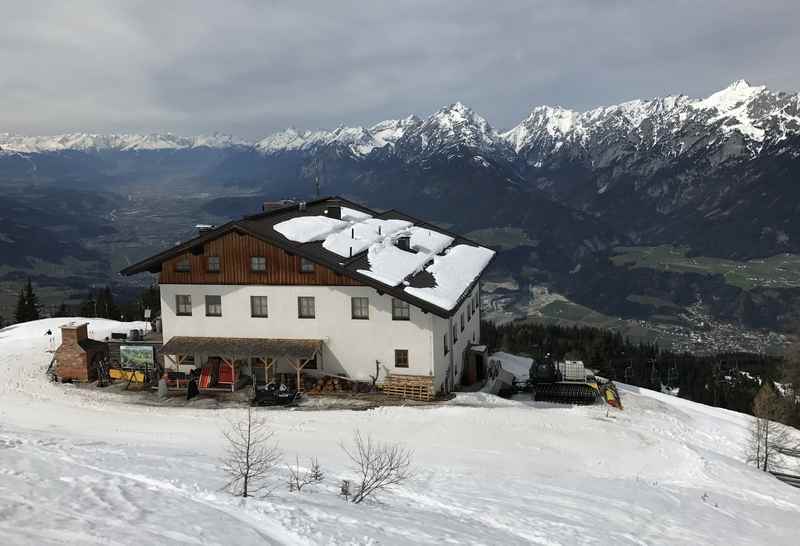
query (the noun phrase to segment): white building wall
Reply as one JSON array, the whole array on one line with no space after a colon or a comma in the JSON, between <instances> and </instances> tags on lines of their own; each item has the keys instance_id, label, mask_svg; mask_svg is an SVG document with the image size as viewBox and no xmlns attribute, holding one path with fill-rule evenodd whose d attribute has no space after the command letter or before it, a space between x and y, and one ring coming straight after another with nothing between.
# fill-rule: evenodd
<instances>
[{"instance_id":1,"label":"white building wall","mask_svg":"<svg viewBox=\"0 0 800 546\"><path fill-rule=\"evenodd\" d=\"M480 318L479 301L477 311L468 318L467 308L472 305L473 299L480 293L477 284L462 303L454 315L449 319L435 317L433 325L435 371L435 388L440 389L447 379L447 374L451 374L449 387L460 384L463 372L464 353L469 344L480 344ZM444 354L444 336L446 332L448 340L448 353ZM466 327L461 331L461 316L463 312ZM456 331L456 340L454 345L453 326Z\"/></svg>"},{"instance_id":2,"label":"white building wall","mask_svg":"<svg viewBox=\"0 0 800 546\"><path fill-rule=\"evenodd\" d=\"M376 360L381 364L381 379L388 373L443 376L444 371L436 369L442 362L435 360L435 355L442 352L441 336L434 340L434 333L444 319L411 306L409 322L392 320L391 296L377 294L375 289L367 287L248 285L187 285L165 284L160 286L163 335L166 342L173 336L282 338L289 339L321 339L325 343L321 366L326 372L364 379L375 373ZM351 300L353 296L369 297L370 303L370 320L355 320L351 318ZM298 319L297 296L314 296L316 319ZM269 318L251 318L250 296L268 296ZM205 295L220 295L222 299L222 317L205 317ZM176 296L180 294L192 296L192 316L176 316ZM407 349L409 353L409 368L394 368L394 349Z\"/></svg>"}]
</instances>

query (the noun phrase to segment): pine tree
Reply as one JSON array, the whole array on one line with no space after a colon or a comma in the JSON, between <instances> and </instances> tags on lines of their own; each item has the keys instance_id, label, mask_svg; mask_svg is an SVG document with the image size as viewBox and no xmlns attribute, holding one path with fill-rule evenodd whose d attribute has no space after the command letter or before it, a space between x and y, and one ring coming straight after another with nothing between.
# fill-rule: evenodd
<instances>
[{"instance_id":1,"label":"pine tree","mask_svg":"<svg viewBox=\"0 0 800 546\"><path fill-rule=\"evenodd\" d=\"M64 302L62 302L54 314L54 317L68 317L71 315L70 314L69 310Z\"/></svg>"},{"instance_id":2,"label":"pine tree","mask_svg":"<svg viewBox=\"0 0 800 546\"><path fill-rule=\"evenodd\" d=\"M87 299L81 302L79 309L79 316L87 318L95 318L97 315L98 308L94 293L90 291L88 295Z\"/></svg>"},{"instance_id":3,"label":"pine tree","mask_svg":"<svg viewBox=\"0 0 800 546\"><path fill-rule=\"evenodd\" d=\"M14 316L14 320L18 323L27 321L26 305L26 301L24 289L21 289L17 300Z\"/></svg>"},{"instance_id":4,"label":"pine tree","mask_svg":"<svg viewBox=\"0 0 800 546\"><path fill-rule=\"evenodd\" d=\"M40 319L40 304L37 296L33 290L32 283L29 277L25 290L29 320L31 321Z\"/></svg>"},{"instance_id":5,"label":"pine tree","mask_svg":"<svg viewBox=\"0 0 800 546\"><path fill-rule=\"evenodd\" d=\"M25 322L39 320L40 316L39 311L39 301L33 289L30 277L25 286L20 292L17 302L15 314L15 322Z\"/></svg>"},{"instance_id":6,"label":"pine tree","mask_svg":"<svg viewBox=\"0 0 800 546\"><path fill-rule=\"evenodd\" d=\"M107 318L117 320L120 318L120 310L116 305L110 287L106 286L98 292L96 302L97 316L101 318Z\"/></svg>"}]
</instances>

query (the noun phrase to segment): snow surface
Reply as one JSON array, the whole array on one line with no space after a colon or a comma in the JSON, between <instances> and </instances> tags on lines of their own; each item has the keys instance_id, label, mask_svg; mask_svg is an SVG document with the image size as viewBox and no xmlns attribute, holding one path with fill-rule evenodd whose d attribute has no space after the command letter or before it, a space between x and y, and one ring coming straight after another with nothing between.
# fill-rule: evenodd
<instances>
[{"instance_id":1,"label":"snow surface","mask_svg":"<svg viewBox=\"0 0 800 546\"><path fill-rule=\"evenodd\" d=\"M388 286L398 286L410 276L422 270L430 262L434 262L427 269L434 277L437 286L431 288L406 288L407 292L444 309L452 309L463 293L488 264L494 254L489 248L458 245L448 250L444 256L436 256L451 246L455 238L430 228L413 225L410 221L394 219L376 219L365 213L347 208L342 208L342 220L332 219L322 215L297 217L275 224L274 229L289 240L301 243L321 240L324 249L343 257L351 257L366 250L370 269L359 269L358 273L368 276ZM396 239L402 236L409 237L410 252L396 247Z\"/></svg>"},{"instance_id":2,"label":"snow surface","mask_svg":"<svg viewBox=\"0 0 800 546\"><path fill-rule=\"evenodd\" d=\"M221 491L223 478L218 465L225 446L220 434L227 420L240 417L244 409L205 410L198 401L179 408L131 404L135 397L48 383L42 374L50 359L44 330L57 328L65 320L49 319L0 330L0 544L26 545L73 544L394 544L574 545L579 544L795 545L800 509L800 491L742 463L751 417L636 388L621 386L624 412L600 406L576 407L502 399L483 393L459 394L452 403L425 407L387 407L366 411L318 411L256 410L269 421L287 460L317 456L327 476L324 484L293 494L285 489L285 469L277 469L272 495L263 499L236 499ZM344 503L336 494L341 479L354 479L338 443L348 440L356 428L383 441L400 441L414 450L416 476L410 482L361 506ZM92 320L90 330L99 335L139 326Z\"/></svg>"},{"instance_id":3,"label":"snow surface","mask_svg":"<svg viewBox=\"0 0 800 546\"><path fill-rule=\"evenodd\" d=\"M435 278L436 286L420 288L407 286L404 290L411 295L448 310L454 308L463 293L488 264L494 255L494 251L484 247L460 244L448 249L443 256L434 256L433 264L425 268Z\"/></svg>"},{"instance_id":4,"label":"snow surface","mask_svg":"<svg viewBox=\"0 0 800 546\"><path fill-rule=\"evenodd\" d=\"M357 271L389 286L396 286L403 282L407 277L421 270L432 257L429 253L422 252L416 253L403 250L397 247L391 237L387 237L371 245L368 250L367 256L371 269L361 269Z\"/></svg>"},{"instance_id":5,"label":"snow surface","mask_svg":"<svg viewBox=\"0 0 800 546\"><path fill-rule=\"evenodd\" d=\"M350 224L348 228L330 234L323 243L323 247L342 256L347 257L351 255L350 251L352 247L352 255L361 252L380 239L391 235L411 226L410 222L402 220L384 220L369 218L362 221Z\"/></svg>"},{"instance_id":6,"label":"snow surface","mask_svg":"<svg viewBox=\"0 0 800 546\"><path fill-rule=\"evenodd\" d=\"M533 362L533 358L510 354L505 352L496 352L490 355L489 360L498 360L503 368L511 373L518 381L525 381L529 379L530 375L530 369Z\"/></svg>"},{"instance_id":7,"label":"snow surface","mask_svg":"<svg viewBox=\"0 0 800 546\"><path fill-rule=\"evenodd\" d=\"M288 239L295 242L304 243L315 241L324 241L327 237L333 233L346 228L349 224L344 221L324 216L303 216L301 217L296 217L274 225L274 229Z\"/></svg>"}]
</instances>

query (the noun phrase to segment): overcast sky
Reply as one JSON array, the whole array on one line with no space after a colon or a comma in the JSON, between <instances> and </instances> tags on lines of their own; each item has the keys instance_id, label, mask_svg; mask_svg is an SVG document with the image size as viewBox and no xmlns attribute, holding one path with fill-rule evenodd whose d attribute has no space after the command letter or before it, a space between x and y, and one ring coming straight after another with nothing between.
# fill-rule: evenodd
<instances>
[{"instance_id":1,"label":"overcast sky","mask_svg":"<svg viewBox=\"0 0 800 546\"><path fill-rule=\"evenodd\" d=\"M497 129L515 125L537 104L555 104L580 109L636 98L678 93L702 97L740 77L776 90L800 90L800 0L657 0L448 1L270 2L265 0L200 2L4 1L0 5L0 132L47 134L71 131L203 133L221 131L253 139L290 125L301 128L332 127L342 123L364 125L413 113L425 115L459 99L480 113Z\"/></svg>"}]
</instances>

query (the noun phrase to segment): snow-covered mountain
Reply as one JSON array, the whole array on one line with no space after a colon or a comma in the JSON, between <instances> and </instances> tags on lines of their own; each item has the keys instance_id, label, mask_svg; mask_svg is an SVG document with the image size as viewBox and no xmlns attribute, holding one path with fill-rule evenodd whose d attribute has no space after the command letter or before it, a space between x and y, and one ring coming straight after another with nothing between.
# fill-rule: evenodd
<instances>
[{"instance_id":1,"label":"snow-covered mountain","mask_svg":"<svg viewBox=\"0 0 800 546\"><path fill-rule=\"evenodd\" d=\"M742 79L703 99L692 99L683 95L663 97L647 100L635 100L616 105L579 112L558 107L541 106L535 108L523 122L502 135L530 165L540 166L561 153L571 157L592 156L599 161L615 159L613 149L622 146L628 151L656 150L664 157L669 158L730 144L722 159L744 154L752 156L761 152L765 144L781 142L791 135L800 133L800 96L796 94L775 93L762 86L752 86Z\"/></svg>"},{"instance_id":2,"label":"snow-covered mountain","mask_svg":"<svg viewBox=\"0 0 800 546\"><path fill-rule=\"evenodd\" d=\"M299 130L292 128L266 136L255 143L221 134L187 137L170 134L108 134L73 133L53 136L25 136L0 133L0 149L19 153L43 153L69 150L92 151L182 150L203 147L219 149L249 147L265 155L300 152L308 154L330 147L348 151L354 158L364 158L377 149L397 150L405 159L418 155L424 159L440 153L450 154L455 147L464 147L483 155L512 159L515 153L531 166L539 166L561 154L571 157L594 155L593 150L611 145L623 145L636 150L657 149L665 157L675 157L698 149L697 142L713 146L733 141L734 145L725 155L742 153L758 154L766 144L779 142L800 131L800 94L773 93L764 86L753 86L741 79L705 98L694 99L681 95L631 101L581 112L557 106L536 106L522 123L503 133L497 133L485 119L460 102L446 106L423 120L413 115L400 119L383 121L369 127L339 127L333 130Z\"/></svg>"},{"instance_id":3,"label":"snow-covered mountain","mask_svg":"<svg viewBox=\"0 0 800 546\"><path fill-rule=\"evenodd\" d=\"M0 150L21 153L42 153L68 151L96 152L109 150L114 151L177 150L199 148L229 148L249 145L246 141L228 135L216 134L186 137L169 134L111 134L73 133L51 136L25 136L6 133L0 133Z\"/></svg>"}]
</instances>

